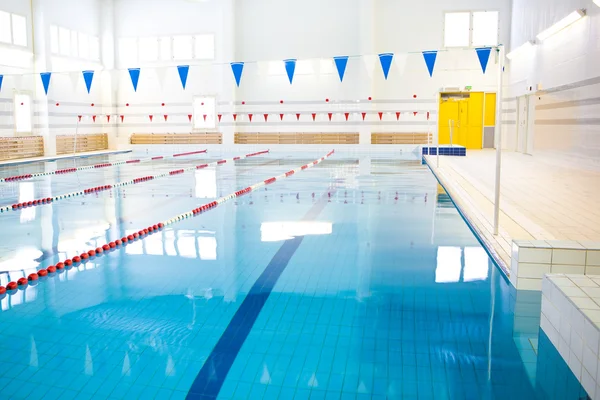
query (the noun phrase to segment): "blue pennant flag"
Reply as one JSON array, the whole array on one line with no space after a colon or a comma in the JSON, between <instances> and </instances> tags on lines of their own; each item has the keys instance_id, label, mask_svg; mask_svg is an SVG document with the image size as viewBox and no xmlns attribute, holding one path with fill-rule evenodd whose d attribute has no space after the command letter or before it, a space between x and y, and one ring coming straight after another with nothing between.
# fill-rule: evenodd
<instances>
[{"instance_id":1,"label":"blue pennant flag","mask_svg":"<svg viewBox=\"0 0 600 400\"><path fill-rule=\"evenodd\" d=\"M1 93L3 79L3 75L0 75L0 91Z\"/></svg>"},{"instance_id":2,"label":"blue pennant flag","mask_svg":"<svg viewBox=\"0 0 600 400\"><path fill-rule=\"evenodd\" d=\"M94 74L94 71L88 70L84 71L82 71L83 76L86 86L88 94L90 93L92 83Z\"/></svg>"},{"instance_id":3,"label":"blue pennant flag","mask_svg":"<svg viewBox=\"0 0 600 400\"><path fill-rule=\"evenodd\" d=\"M40 74L43 85L45 93L47 96L51 77L51 72L44 72Z\"/></svg>"},{"instance_id":4,"label":"blue pennant flag","mask_svg":"<svg viewBox=\"0 0 600 400\"><path fill-rule=\"evenodd\" d=\"M230 64L236 83L237 87L239 87L244 67L244 62L232 62Z\"/></svg>"},{"instance_id":5,"label":"blue pennant flag","mask_svg":"<svg viewBox=\"0 0 600 400\"><path fill-rule=\"evenodd\" d=\"M133 84L134 90L136 92L137 92L137 88L140 75L140 68L130 68L128 69L132 84Z\"/></svg>"},{"instance_id":6,"label":"blue pennant flag","mask_svg":"<svg viewBox=\"0 0 600 400\"><path fill-rule=\"evenodd\" d=\"M337 69L340 80L342 83L345 73L345 72L347 65L348 60L349 56L337 56L339 57L334 57L334 61Z\"/></svg>"},{"instance_id":7,"label":"blue pennant flag","mask_svg":"<svg viewBox=\"0 0 600 400\"><path fill-rule=\"evenodd\" d=\"M488 64L491 51L491 48L487 47L488 48L477 48L476 50L478 58L482 68L484 74L486 73L487 67Z\"/></svg>"},{"instance_id":8,"label":"blue pennant flag","mask_svg":"<svg viewBox=\"0 0 600 400\"><path fill-rule=\"evenodd\" d=\"M430 77L432 77L434 69L437 56L437 51L426 51L422 53L430 75Z\"/></svg>"},{"instance_id":9,"label":"blue pennant flag","mask_svg":"<svg viewBox=\"0 0 600 400\"><path fill-rule=\"evenodd\" d=\"M385 79L387 80L389 72L393 59L393 53L381 53L383 54L379 54L380 63L384 74Z\"/></svg>"},{"instance_id":10,"label":"blue pennant flag","mask_svg":"<svg viewBox=\"0 0 600 400\"><path fill-rule=\"evenodd\" d=\"M288 60L284 60L285 66L285 67L290 84L292 84L293 79L296 65L296 59L286 59Z\"/></svg>"},{"instance_id":11,"label":"blue pennant flag","mask_svg":"<svg viewBox=\"0 0 600 400\"><path fill-rule=\"evenodd\" d=\"M181 65L177 67L181 83L184 90L186 89L186 87L189 71L189 65Z\"/></svg>"}]
</instances>

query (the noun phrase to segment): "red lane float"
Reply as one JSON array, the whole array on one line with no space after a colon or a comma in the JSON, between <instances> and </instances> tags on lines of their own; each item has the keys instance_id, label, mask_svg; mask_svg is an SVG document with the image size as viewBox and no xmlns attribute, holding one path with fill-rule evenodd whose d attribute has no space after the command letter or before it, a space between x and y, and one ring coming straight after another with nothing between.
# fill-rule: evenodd
<instances>
[{"instance_id":1,"label":"red lane float","mask_svg":"<svg viewBox=\"0 0 600 400\"><path fill-rule=\"evenodd\" d=\"M97 256L101 256L109 250L122 245L124 246L138 238L143 238L161 231L164 227L187 218L200 214L216 207L220 204L236 197L242 196L255 190L261 187L272 183L306 169L313 167L332 155L335 151L332 151L314 163L308 164L275 177L270 178L213 201L200 206L186 213L177 216L166 221L151 225L135 233L96 248L83 253L79 256L74 256L73 260L69 259L58 263L54 266L50 266L45 269L40 269L37 273L29 274L29 279L25 278L21 278L16 282L9 282L5 288L0 285L0 295L4 294L6 290L14 290L21 286L25 287L29 281L34 281L49 274L54 274L57 270L61 270L75 263L86 260L90 257ZM263 154L263 152L254 154Z\"/></svg>"},{"instance_id":2,"label":"red lane float","mask_svg":"<svg viewBox=\"0 0 600 400\"><path fill-rule=\"evenodd\" d=\"M142 183L148 181L156 179L180 174L197 169L205 168L211 165L220 165L234 159L226 159L208 164L204 164L183 169L180 169L153 176L147 176L133 179L129 181L118 182L113 185L107 185L89 188L79 191L56 196L52 198L39 199L22 203L18 203L8 206L0 207L0 212L12 210L17 210L23 208L51 203L51 202L68 198L100 192L132 184ZM235 157L238 160L268 153L269 150L249 154L245 156ZM187 155L190 153L183 153L183 155Z\"/></svg>"},{"instance_id":3,"label":"red lane float","mask_svg":"<svg viewBox=\"0 0 600 400\"><path fill-rule=\"evenodd\" d=\"M21 175L4 178L0 178L0 182L10 182L28 179L35 177L72 173L78 171L86 170L103 168L134 163L138 163L171 158L197 154L206 153L206 149L198 151L164 156L157 156L149 158L121 161L110 163L102 163L83 167L62 169L48 172Z\"/></svg>"}]
</instances>

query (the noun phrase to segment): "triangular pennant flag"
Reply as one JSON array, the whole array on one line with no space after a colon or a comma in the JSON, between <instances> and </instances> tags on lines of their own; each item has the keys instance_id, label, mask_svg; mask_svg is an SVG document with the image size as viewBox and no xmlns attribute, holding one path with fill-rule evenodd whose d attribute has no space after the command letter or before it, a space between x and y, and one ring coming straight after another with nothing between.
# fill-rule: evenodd
<instances>
[{"instance_id":1,"label":"triangular pennant flag","mask_svg":"<svg viewBox=\"0 0 600 400\"><path fill-rule=\"evenodd\" d=\"M393 59L393 53L381 53L383 54L379 54L379 58L383 73L386 80L387 80L389 72Z\"/></svg>"},{"instance_id":2,"label":"triangular pennant flag","mask_svg":"<svg viewBox=\"0 0 600 400\"><path fill-rule=\"evenodd\" d=\"M192 115L190 114L189 113L188 118L189 122L193 121L192 120Z\"/></svg>"},{"instance_id":3,"label":"triangular pennant flag","mask_svg":"<svg viewBox=\"0 0 600 400\"><path fill-rule=\"evenodd\" d=\"M345 120L348 121L349 115L349 114L347 111L345 114L344 112L345 118Z\"/></svg>"},{"instance_id":4,"label":"triangular pennant flag","mask_svg":"<svg viewBox=\"0 0 600 400\"><path fill-rule=\"evenodd\" d=\"M269 121L268 120L268 115L270 114L265 114L263 115L264 117L265 122Z\"/></svg>"},{"instance_id":5,"label":"triangular pennant flag","mask_svg":"<svg viewBox=\"0 0 600 400\"><path fill-rule=\"evenodd\" d=\"M78 115L78 121L81 122L82 116L83 115Z\"/></svg>"},{"instance_id":6,"label":"triangular pennant flag","mask_svg":"<svg viewBox=\"0 0 600 400\"><path fill-rule=\"evenodd\" d=\"M137 92L137 88L139 80L140 74L140 68L130 68L128 69L131 81L135 92Z\"/></svg>"},{"instance_id":7,"label":"triangular pennant flag","mask_svg":"<svg viewBox=\"0 0 600 400\"><path fill-rule=\"evenodd\" d=\"M364 55L363 58L368 75L370 79L372 79L376 61L377 60L377 56L373 55Z\"/></svg>"},{"instance_id":8,"label":"triangular pennant flag","mask_svg":"<svg viewBox=\"0 0 600 400\"><path fill-rule=\"evenodd\" d=\"M233 114L233 117L234 121L237 121L237 114Z\"/></svg>"},{"instance_id":9,"label":"triangular pennant flag","mask_svg":"<svg viewBox=\"0 0 600 400\"><path fill-rule=\"evenodd\" d=\"M415 117L418 113L419 112L413 112L413 114Z\"/></svg>"},{"instance_id":10,"label":"triangular pennant flag","mask_svg":"<svg viewBox=\"0 0 600 400\"><path fill-rule=\"evenodd\" d=\"M251 122L252 122L253 114L248 114L249 120Z\"/></svg>"},{"instance_id":11,"label":"triangular pennant flag","mask_svg":"<svg viewBox=\"0 0 600 400\"><path fill-rule=\"evenodd\" d=\"M365 112L360 113L362 114L362 120L364 121L366 117L366 114L368 113Z\"/></svg>"},{"instance_id":12,"label":"triangular pennant flag","mask_svg":"<svg viewBox=\"0 0 600 400\"><path fill-rule=\"evenodd\" d=\"M379 118L381 122L383 116L383 112L378 112Z\"/></svg>"},{"instance_id":13,"label":"triangular pennant flag","mask_svg":"<svg viewBox=\"0 0 600 400\"><path fill-rule=\"evenodd\" d=\"M430 118L430 112L427 112L427 120L431 119Z\"/></svg>"},{"instance_id":14,"label":"triangular pennant flag","mask_svg":"<svg viewBox=\"0 0 600 400\"><path fill-rule=\"evenodd\" d=\"M296 114L297 120L298 121L299 121L301 114L299 113Z\"/></svg>"},{"instance_id":15,"label":"triangular pennant flag","mask_svg":"<svg viewBox=\"0 0 600 400\"><path fill-rule=\"evenodd\" d=\"M89 70L82 71L82 72L88 94L90 93L92 83L94 75L94 71L90 70Z\"/></svg>"},{"instance_id":16,"label":"triangular pennant flag","mask_svg":"<svg viewBox=\"0 0 600 400\"><path fill-rule=\"evenodd\" d=\"M0 75L0 92L2 88L3 76L4 75Z\"/></svg>"},{"instance_id":17,"label":"triangular pennant flag","mask_svg":"<svg viewBox=\"0 0 600 400\"><path fill-rule=\"evenodd\" d=\"M332 113L328 113L328 117L330 122L332 120L332 116L333 114Z\"/></svg>"},{"instance_id":18,"label":"triangular pennant flag","mask_svg":"<svg viewBox=\"0 0 600 400\"><path fill-rule=\"evenodd\" d=\"M186 86L188 77L189 69L189 65L181 65L177 67L181 83L184 90L186 89Z\"/></svg>"},{"instance_id":19,"label":"triangular pennant flag","mask_svg":"<svg viewBox=\"0 0 600 400\"><path fill-rule=\"evenodd\" d=\"M394 61L393 63L399 73L399 76L403 76L406 68L408 58L408 54L404 53L399 53L401 54L395 54L394 57Z\"/></svg>"},{"instance_id":20,"label":"triangular pennant flag","mask_svg":"<svg viewBox=\"0 0 600 400\"><path fill-rule=\"evenodd\" d=\"M17 75L14 75L12 76L13 80L14 89L19 90L23 88L23 75L19 75L21 74Z\"/></svg>"},{"instance_id":21,"label":"triangular pennant flag","mask_svg":"<svg viewBox=\"0 0 600 400\"><path fill-rule=\"evenodd\" d=\"M107 119L107 123L110 123L110 120L111 116L110 115L106 115Z\"/></svg>"},{"instance_id":22,"label":"triangular pennant flag","mask_svg":"<svg viewBox=\"0 0 600 400\"><path fill-rule=\"evenodd\" d=\"M122 71L118 70L114 70L110 72L110 76L112 88L113 90L117 90L119 88L119 84L121 77L121 75ZM104 71L107 72L109 71Z\"/></svg>"},{"instance_id":23,"label":"triangular pennant flag","mask_svg":"<svg viewBox=\"0 0 600 400\"><path fill-rule=\"evenodd\" d=\"M312 113L312 118L314 122L316 119L316 113Z\"/></svg>"},{"instance_id":24,"label":"triangular pennant flag","mask_svg":"<svg viewBox=\"0 0 600 400\"><path fill-rule=\"evenodd\" d=\"M340 80L342 83L345 73L345 72L347 65L348 60L349 56L339 56L333 58L337 69Z\"/></svg>"},{"instance_id":25,"label":"triangular pennant flag","mask_svg":"<svg viewBox=\"0 0 600 400\"><path fill-rule=\"evenodd\" d=\"M422 53L430 75L430 77L432 77L434 70L436 60L437 56L437 51L426 51Z\"/></svg>"},{"instance_id":26,"label":"triangular pennant flag","mask_svg":"<svg viewBox=\"0 0 600 400\"><path fill-rule=\"evenodd\" d=\"M205 114L203 114L203 121L206 122L207 115Z\"/></svg>"},{"instance_id":27,"label":"triangular pennant flag","mask_svg":"<svg viewBox=\"0 0 600 400\"><path fill-rule=\"evenodd\" d=\"M280 114L280 120L283 121L284 115L285 114Z\"/></svg>"},{"instance_id":28,"label":"triangular pennant flag","mask_svg":"<svg viewBox=\"0 0 600 400\"><path fill-rule=\"evenodd\" d=\"M124 115L120 115L121 123L125 122L124 121Z\"/></svg>"},{"instance_id":29,"label":"triangular pennant flag","mask_svg":"<svg viewBox=\"0 0 600 400\"><path fill-rule=\"evenodd\" d=\"M155 73L159 84L162 89L165 89L166 77L168 69L165 67L160 67L155 69Z\"/></svg>"},{"instance_id":30,"label":"triangular pennant flag","mask_svg":"<svg viewBox=\"0 0 600 400\"><path fill-rule=\"evenodd\" d=\"M165 114L164 116L164 120L166 123L168 119L168 115Z\"/></svg>"},{"instance_id":31,"label":"triangular pennant flag","mask_svg":"<svg viewBox=\"0 0 600 400\"><path fill-rule=\"evenodd\" d=\"M486 73L487 67L488 64L491 51L491 48L487 47L488 48L477 48L475 49L481 66L484 74Z\"/></svg>"},{"instance_id":32,"label":"triangular pennant flag","mask_svg":"<svg viewBox=\"0 0 600 400\"><path fill-rule=\"evenodd\" d=\"M96 115L93 115L92 117L94 124L96 121Z\"/></svg>"},{"instance_id":33,"label":"triangular pennant flag","mask_svg":"<svg viewBox=\"0 0 600 400\"><path fill-rule=\"evenodd\" d=\"M244 62L232 62L230 64L236 83L237 87L241 86L240 85L242 75L244 67Z\"/></svg>"},{"instance_id":34,"label":"triangular pennant flag","mask_svg":"<svg viewBox=\"0 0 600 400\"><path fill-rule=\"evenodd\" d=\"M42 72L44 73L40 73L40 75L45 93L47 96L52 73L50 72Z\"/></svg>"},{"instance_id":35,"label":"triangular pennant flag","mask_svg":"<svg viewBox=\"0 0 600 400\"><path fill-rule=\"evenodd\" d=\"M149 118L152 123L153 120L153 115L149 115Z\"/></svg>"},{"instance_id":36,"label":"triangular pennant flag","mask_svg":"<svg viewBox=\"0 0 600 400\"><path fill-rule=\"evenodd\" d=\"M221 122L222 115L220 114L218 114L218 121Z\"/></svg>"},{"instance_id":37,"label":"triangular pennant flag","mask_svg":"<svg viewBox=\"0 0 600 400\"><path fill-rule=\"evenodd\" d=\"M290 84L292 84L293 79L295 71L296 63L297 59L286 59L288 60L284 60L285 68Z\"/></svg>"},{"instance_id":38,"label":"triangular pennant flag","mask_svg":"<svg viewBox=\"0 0 600 400\"><path fill-rule=\"evenodd\" d=\"M400 112L396 112L397 121L398 120L399 120L401 113Z\"/></svg>"},{"instance_id":39,"label":"triangular pennant flag","mask_svg":"<svg viewBox=\"0 0 600 400\"><path fill-rule=\"evenodd\" d=\"M267 61L259 61L255 64L257 65L258 74L263 76L269 74L269 62Z\"/></svg>"}]
</instances>

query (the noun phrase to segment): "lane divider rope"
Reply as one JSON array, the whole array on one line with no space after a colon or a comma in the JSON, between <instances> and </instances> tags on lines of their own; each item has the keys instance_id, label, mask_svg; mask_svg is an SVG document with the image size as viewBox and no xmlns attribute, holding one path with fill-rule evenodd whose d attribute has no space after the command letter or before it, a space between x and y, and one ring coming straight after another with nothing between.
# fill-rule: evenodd
<instances>
[{"instance_id":1,"label":"lane divider rope","mask_svg":"<svg viewBox=\"0 0 600 400\"><path fill-rule=\"evenodd\" d=\"M12 182L25 180L37 177L53 175L58 175L77 172L78 171L90 170L115 166L159 160L168 159L197 154L206 153L207 149L199 151L189 152L163 156L147 157L149 158L127 160L108 163L103 163L73 168L69 168L46 172L21 175L3 178L0 178L0 182Z\"/></svg>"},{"instance_id":2,"label":"lane divider rope","mask_svg":"<svg viewBox=\"0 0 600 400\"><path fill-rule=\"evenodd\" d=\"M269 152L268 150L258 152L232 158L185 168L154 175L136 178L126 181L116 183L112 185L106 185L84 189L79 191L58 195L51 197L3 206L0 207L0 213L11 211L16 211L25 208L48 204L56 201L88 194L95 193L129 185L141 183L160 178L176 175L194 170L206 168L211 166L220 165L230 162L265 154Z\"/></svg>"},{"instance_id":3,"label":"lane divider rope","mask_svg":"<svg viewBox=\"0 0 600 400\"><path fill-rule=\"evenodd\" d=\"M137 232L90 250L79 255L42 269L25 277L20 278L16 282L12 281L5 286L0 286L0 296L4 295L8 290L11 295L20 287L24 288L31 284L35 284L41 278L49 276L55 276L57 271L70 268L85 262L93 257L98 257L109 251L113 250L118 247L123 247L134 241L139 240L164 229L164 227L175 223L204 213L231 199L245 195L262 187L273 183L315 166L319 164L334 154L334 149L326 155L312 162L301 167L262 181L203 205L190 211L178 215L162 222L152 225ZM251 155L263 154L266 152L258 152Z\"/></svg>"}]
</instances>

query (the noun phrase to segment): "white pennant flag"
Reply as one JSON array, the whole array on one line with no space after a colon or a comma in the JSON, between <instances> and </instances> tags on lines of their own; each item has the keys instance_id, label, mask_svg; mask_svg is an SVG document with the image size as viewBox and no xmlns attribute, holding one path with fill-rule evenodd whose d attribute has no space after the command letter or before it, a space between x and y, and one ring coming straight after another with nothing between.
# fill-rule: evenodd
<instances>
[{"instance_id":1,"label":"white pennant flag","mask_svg":"<svg viewBox=\"0 0 600 400\"><path fill-rule=\"evenodd\" d=\"M368 75L370 79L373 79L373 76L376 63L378 60L378 56L374 55L364 55L363 58Z\"/></svg>"},{"instance_id":2,"label":"white pennant flag","mask_svg":"<svg viewBox=\"0 0 600 400\"><path fill-rule=\"evenodd\" d=\"M165 67L160 67L155 69L156 76L161 89L165 89L166 76L167 72L167 68Z\"/></svg>"},{"instance_id":3,"label":"white pennant flag","mask_svg":"<svg viewBox=\"0 0 600 400\"><path fill-rule=\"evenodd\" d=\"M258 61L257 63L259 76L260 75L263 76L265 76L269 75L269 61Z\"/></svg>"},{"instance_id":4,"label":"white pennant flag","mask_svg":"<svg viewBox=\"0 0 600 400\"><path fill-rule=\"evenodd\" d=\"M68 74L71 80L72 86L73 91L76 92L78 88L78 85L80 76L82 76L82 72L72 72Z\"/></svg>"},{"instance_id":5,"label":"white pennant flag","mask_svg":"<svg viewBox=\"0 0 600 400\"><path fill-rule=\"evenodd\" d=\"M118 70L112 70L111 73L111 80L112 90L118 90L122 71Z\"/></svg>"},{"instance_id":6,"label":"white pennant flag","mask_svg":"<svg viewBox=\"0 0 600 400\"><path fill-rule=\"evenodd\" d=\"M23 86L23 75L17 74L19 75L14 75L12 76L13 80L13 85L15 90L20 90L24 89Z\"/></svg>"},{"instance_id":7,"label":"white pennant flag","mask_svg":"<svg viewBox=\"0 0 600 400\"><path fill-rule=\"evenodd\" d=\"M402 76L403 76L406 69L408 54L404 53L397 53L399 54L394 54L394 59L393 63L396 67L401 77Z\"/></svg>"}]
</instances>

